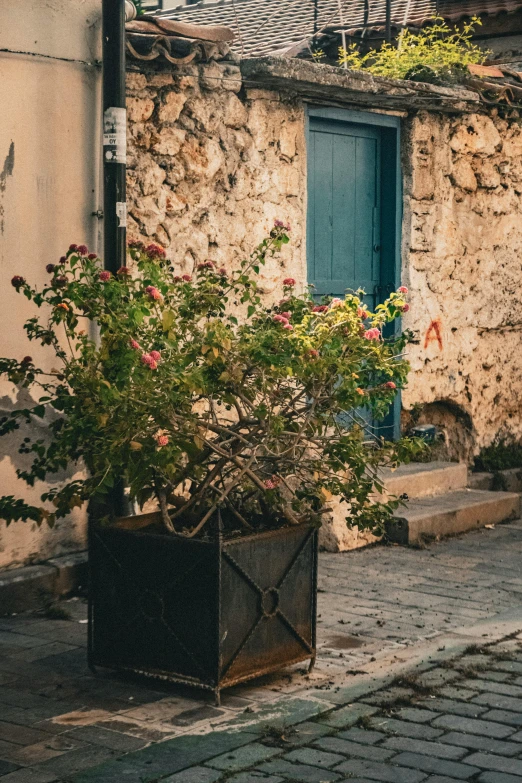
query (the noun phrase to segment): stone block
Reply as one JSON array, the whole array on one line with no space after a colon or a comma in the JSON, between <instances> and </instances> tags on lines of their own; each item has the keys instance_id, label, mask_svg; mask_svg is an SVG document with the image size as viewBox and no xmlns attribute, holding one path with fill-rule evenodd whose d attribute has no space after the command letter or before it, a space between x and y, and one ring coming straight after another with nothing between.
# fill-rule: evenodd
<instances>
[{"instance_id":1,"label":"stone block","mask_svg":"<svg viewBox=\"0 0 522 783\"><path fill-rule=\"evenodd\" d=\"M139 123L147 121L153 114L155 107L154 101L150 98L146 98L131 97L127 99L127 111L128 121L132 123Z\"/></svg>"},{"instance_id":2,"label":"stone block","mask_svg":"<svg viewBox=\"0 0 522 783\"><path fill-rule=\"evenodd\" d=\"M160 122L165 124L169 123L171 124L177 121L182 111L188 96L182 92L169 91L164 95L163 102L160 106L158 115Z\"/></svg>"}]
</instances>

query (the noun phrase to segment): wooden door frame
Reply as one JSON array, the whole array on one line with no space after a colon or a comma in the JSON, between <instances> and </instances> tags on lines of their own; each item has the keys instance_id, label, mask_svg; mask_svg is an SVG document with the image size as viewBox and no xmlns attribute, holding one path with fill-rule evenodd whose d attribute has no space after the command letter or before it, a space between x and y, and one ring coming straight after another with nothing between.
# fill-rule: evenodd
<instances>
[{"instance_id":1,"label":"wooden door frame","mask_svg":"<svg viewBox=\"0 0 522 783\"><path fill-rule=\"evenodd\" d=\"M381 164L381 283L394 291L401 283L402 200L402 181L400 147L401 120L397 116L308 104L305 107L305 132L308 172L308 152L310 148L310 119L315 118L347 124L354 124L378 127L382 129ZM391 412L382 423L383 428L393 433L394 440L400 437L400 421L401 399L398 393ZM307 259L311 250L311 233L307 207ZM401 327L398 319L393 326L397 332Z\"/></svg>"}]
</instances>

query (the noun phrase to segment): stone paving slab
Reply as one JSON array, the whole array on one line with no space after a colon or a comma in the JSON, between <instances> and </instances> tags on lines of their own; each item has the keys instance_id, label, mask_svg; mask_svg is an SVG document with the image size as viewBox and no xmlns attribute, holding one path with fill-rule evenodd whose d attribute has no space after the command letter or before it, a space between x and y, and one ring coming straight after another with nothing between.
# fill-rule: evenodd
<instances>
[{"instance_id":1,"label":"stone paving slab","mask_svg":"<svg viewBox=\"0 0 522 783\"><path fill-rule=\"evenodd\" d=\"M522 523L518 521L416 550L382 546L339 555L321 554L318 637L319 650L317 670L309 675L301 668L230 689L217 709L202 693L104 673L91 675L85 661L86 609L81 599L58 604L70 616L58 619L30 613L0 620L0 783L151 783L156 780L186 783L240 783L330 780L340 782L450 783L455 780L506 783L514 776L522 780L522 640L515 633L522 630ZM510 634L513 638L494 647L483 648Z\"/></svg>"}]
</instances>

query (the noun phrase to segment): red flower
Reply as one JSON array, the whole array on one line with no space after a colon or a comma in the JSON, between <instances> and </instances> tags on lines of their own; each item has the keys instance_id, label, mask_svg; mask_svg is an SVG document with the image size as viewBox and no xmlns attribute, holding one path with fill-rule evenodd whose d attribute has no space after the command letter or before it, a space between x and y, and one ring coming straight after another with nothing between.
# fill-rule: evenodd
<instances>
[{"instance_id":1,"label":"red flower","mask_svg":"<svg viewBox=\"0 0 522 783\"><path fill-rule=\"evenodd\" d=\"M81 256L86 256L88 253L88 247L85 245L79 245L77 249L79 254L83 255Z\"/></svg>"},{"instance_id":2,"label":"red flower","mask_svg":"<svg viewBox=\"0 0 522 783\"><path fill-rule=\"evenodd\" d=\"M132 338L129 342L129 345L132 349L137 350L141 350L141 347L137 341L133 339Z\"/></svg>"},{"instance_id":3,"label":"red flower","mask_svg":"<svg viewBox=\"0 0 522 783\"><path fill-rule=\"evenodd\" d=\"M12 286L16 288L17 290L24 285L26 281L24 277L17 275L12 278L11 282Z\"/></svg>"},{"instance_id":4,"label":"red flower","mask_svg":"<svg viewBox=\"0 0 522 783\"><path fill-rule=\"evenodd\" d=\"M123 275L125 276L130 274L130 269L124 265L117 270L117 274L119 275Z\"/></svg>"},{"instance_id":5,"label":"red flower","mask_svg":"<svg viewBox=\"0 0 522 783\"><path fill-rule=\"evenodd\" d=\"M156 351L157 350L153 350L150 352L150 356L151 356L153 360L157 362L161 360L161 356L160 352Z\"/></svg>"},{"instance_id":6,"label":"red flower","mask_svg":"<svg viewBox=\"0 0 522 783\"><path fill-rule=\"evenodd\" d=\"M360 307L358 307L357 312L357 316L362 319L364 320L365 319L368 317L368 312L362 308Z\"/></svg>"},{"instance_id":7,"label":"red flower","mask_svg":"<svg viewBox=\"0 0 522 783\"><path fill-rule=\"evenodd\" d=\"M218 274L224 277L228 276L227 275L227 270L223 267L217 270Z\"/></svg>"},{"instance_id":8,"label":"red flower","mask_svg":"<svg viewBox=\"0 0 522 783\"><path fill-rule=\"evenodd\" d=\"M157 363L154 359L151 354L142 354L141 359L142 363L149 367L149 368L153 370L157 369Z\"/></svg>"},{"instance_id":9,"label":"red flower","mask_svg":"<svg viewBox=\"0 0 522 783\"><path fill-rule=\"evenodd\" d=\"M404 286L401 286L397 289L399 293L406 294L408 293L408 287Z\"/></svg>"},{"instance_id":10,"label":"red flower","mask_svg":"<svg viewBox=\"0 0 522 783\"><path fill-rule=\"evenodd\" d=\"M364 338L370 340L379 340L381 335L380 336L380 332L378 328L375 327L365 331L363 335Z\"/></svg>"},{"instance_id":11,"label":"red flower","mask_svg":"<svg viewBox=\"0 0 522 783\"><path fill-rule=\"evenodd\" d=\"M47 264L46 267L46 272L50 274L54 271L55 267L55 265L53 264Z\"/></svg>"},{"instance_id":12,"label":"red flower","mask_svg":"<svg viewBox=\"0 0 522 783\"><path fill-rule=\"evenodd\" d=\"M213 269L215 265L212 261L206 261L208 262L200 263L196 266L198 270L211 269Z\"/></svg>"},{"instance_id":13,"label":"red flower","mask_svg":"<svg viewBox=\"0 0 522 783\"><path fill-rule=\"evenodd\" d=\"M148 295L149 295L151 299L156 300L160 300L163 298L161 293L160 292L156 287L152 286L148 286L145 290Z\"/></svg>"},{"instance_id":14,"label":"red flower","mask_svg":"<svg viewBox=\"0 0 522 783\"><path fill-rule=\"evenodd\" d=\"M319 313L325 312L328 310L328 306L326 305L317 305L312 308L312 312Z\"/></svg>"},{"instance_id":15,"label":"red flower","mask_svg":"<svg viewBox=\"0 0 522 783\"><path fill-rule=\"evenodd\" d=\"M397 388L395 383L393 381L389 381L384 384L386 388L392 389L396 389Z\"/></svg>"},{"instance_id":16,"label":"red flower","mask_svg":"<svg viewBox=\"0 0 522 783\"><path fill-rule=\"evenodd\" d=\"M63 265L64 264L65 264L67 260L66 256L61 256L59 260L59 263Z\"/></svg>"},{"instance_id":17,"label":"red flower","mask_svg":"<svg viewBox=\"0 0 522 783\"><path fill-rule=\"evenodd\" d=\"M69 251L72 252L76 252L78 249L78 245L74 244L71 244L69 247Z\"/></svg>"},{"instance_id":18,"label":"red flower","mask_svg":"<svg viewBox=\"0 0 522 783\"><path fill-rule=\"evenodd\" d=\"M103 282L107 282L111 277L111 275L110 271L106 270L99 272L99 280Z\"/></svg>"},{"instance_id":19,"label":"red flower","mask_svg":"<svg viewBox=\"0 0 522 783\"><path fill-rule=\"evenodd\" d=\"M318 358L319 356L319 352L315 349L310 349L308 352L308 356L311 358Z\"/></svg>"},{"instance_id":20,"label":"red flower","mask_svg":"<svg viewBox=\"0 0 522 783\"><path fill-rule=\"evenodd\" d=\"M94 260L98 258L97 254L95 253L91 253L86 257L90 260Z\"/></svg>"},{"instance_id":21,"label":"red flower","mask_svg":"<svg viewBox=\"0 0 522 783\"><path fill-rule=\"evenodd\" d=\"M32 357L30 356L25 356L22 360L22 364L28 364L32 363Z\"/></svg>"},{"instance_id":22,"label":"red flower","mask_svg":"<svg viewBox=\"0 0 522 783\"><path fill-rule=\"evenodd\" d=\"M184 274L181 279L186 282L188 282L192 281L192 276L188 274Z\"/></svg>"},{"instance_id":23,"label":"red flower","mask_svg":"<svg viewBox=\"0 0 522 783\"><path fill-rule=\"evenodd\" d=\"M150 244L144 248L144 252L151 258L166 258L166 251L162 247L158 245L153 243L154 244Z\"/></svg>"},{"instance_id":24,"label":"red flower","mask_svg":"<svg viewBox=\"0 0 522 783\"><path fill-rule=\"evenodd\" d=\"M66 277L64 276L59 276L54 279L52 283L54 287L62 288L66 287L66 286L68 282Z\"/></svg>"},{"instance_id":25,"label":"red flower","mask_svg":"<svg viewBox=\"0 0 522 783\"><path fill-rule=\"evenodd\" d=\"M158 447L163 447L169 444L169 438L167 435L160 433L156 433L155 437Z\"/></svg>"},{"instance_id":26,"label":"red flower","mask_svg":"<svg viewBox=\"0 0 522 783\"><path fill-rule=\"evenodd\" d=\"M296 281L294 278L290 277L283 279L283 285L285 286L292 287L296 285Z\"/></svg>"},{"instance_id":27,"label":"red flower","mask_svg":"<svg viewBox=\"0 0 522 783\"><path fill-rule=\"evenodd\" d=\"M401 311L404 312L408 312L410 309L410 305L406 303L406 304L401 307Z\"/></svg>"}]
</instances>

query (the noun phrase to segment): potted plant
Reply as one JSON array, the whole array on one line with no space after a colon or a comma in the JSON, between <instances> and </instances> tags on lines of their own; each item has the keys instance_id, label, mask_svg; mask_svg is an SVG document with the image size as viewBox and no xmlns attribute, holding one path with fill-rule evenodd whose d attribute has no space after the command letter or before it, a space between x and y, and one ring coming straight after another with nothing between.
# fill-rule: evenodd
<instances>
[{"instance_id":1,"label":"potted plant","mask_svg":"<svg viewBox=\"0 0 522 783\"><path fill-rule=\"evenodd\" d=\"M294 279L284 279L281 301L270 306L261 297L256 280L260 265L289 241L286 227L280 222L236 272L216 268L211 261L197 265L192 274L178 274L158 245L130 244L128 265L111 274L86 247L73 245L57 265L48 265L49 282L40 292L18 275L11 284L44 311L44 319L32 318L24 325L28 337L53 350L58 367L47 374L30 359L0 359L0 372L34 394L33 407L14 410L0 422L0 436L40 418L48 424L49 441L25 439L20 450L33 456L31 468L17 474L31 486L73 464L86 472L43 492L40 507L11 496L0 498L0 517L7 521L26 520L52 525L89 500L90 506L90 567L89 656L91 664L138 671L218 691L227 685L315 656L315 616L317 529L333 495L345 499L349 524L381 530L397 502L371 502L380 466L408 457L406 443L369 442L360 423L342 424L338 415L368 406L375 416L383 416L407 377L408 365L402 355L407 336L396 332L384 340L383 328L408 308L403 287L370 314L356 293L318 303L308 291L298 293ZM156 502L148 513L122 514L121 486L137 510Z\"/></svg>"}]
</instances>

